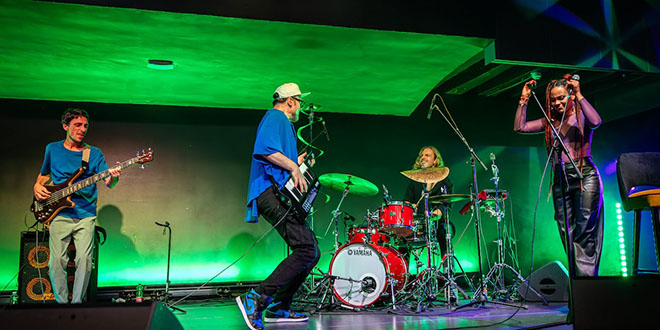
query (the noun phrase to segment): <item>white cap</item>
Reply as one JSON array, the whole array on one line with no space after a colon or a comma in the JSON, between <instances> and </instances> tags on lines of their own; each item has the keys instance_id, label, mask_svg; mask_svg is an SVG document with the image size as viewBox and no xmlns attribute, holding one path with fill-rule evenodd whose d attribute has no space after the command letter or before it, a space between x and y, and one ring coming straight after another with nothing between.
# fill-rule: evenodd
<instances>
[{"instance_id":1,"label":"white cap","mask_svg":"<svg viewBox=\"0 0 660 330\"><path fill-rule=\"evenodd\" d=\"M279 86L275 91L273 97L275 99L283 99L294 96L304 97L310 94L309 92L303 94L296 83L286 83Z\"/></svg>"}]
</instances>

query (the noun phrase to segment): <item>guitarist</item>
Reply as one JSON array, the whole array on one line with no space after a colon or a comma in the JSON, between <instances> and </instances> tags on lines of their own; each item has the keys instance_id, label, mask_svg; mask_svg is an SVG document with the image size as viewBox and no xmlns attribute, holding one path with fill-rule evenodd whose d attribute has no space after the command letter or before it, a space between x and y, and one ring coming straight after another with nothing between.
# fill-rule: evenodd
<instances>
[{"instance_id":1,"label":"guitarist","mask_svg":"<svg viewBox=\"0 0 660 330\"><path fill-rule=\"evenodd\" d=\"M297 122L302 100L308 93L302 93L296 83L286 83L277 88L273 96L273 106L263 117L258 127L252 158L248 194L246 222L255 223L260 215L274 227L292 251L258 287L236 298L240 310L249 329L263 329L262 311L266 322L303 322L308 320L308 316L290 310L293 296L320 258L320 253L315 235L305 220L298 218L292 208L285 207L279 197L279 191L289 178L293 179L296 187L302 191L307 191L307 184L299 168L307 153L297 154L297 139L293 123Z\"/></svg>"},{"instance_id":2,"label":"guitarist","mask_svg":"<svg viewBox=\"0 0 660 330\"><path fill-rule=\"evenodd\" d=\"M49 274L53 288L55 298L58 303L68 303L68 292L66 268L68 260L66 252L72 238L76 249L75 265L76 269L71 303L81 303L85 296L92 268L92 256L96 214L97 192L96 185L92 185L79 191L71 197L75 204L74 208L66 208L59 212L51 222L49 229L49 247L51 251L49 265ZM82 166L84 149L89 149L87 168L79 178L80 180L109 169L101 149L83 143L89 124L89 115L84 109L69 108L62 114L61 123L66 135L63 141L53 142L47 145L43 164L34 187L34 195L37 200L43 200L49 197L51 193L43 186L51 180L54 185L64 182ZM109 189L116 186L121 169L110 169L111 176L104 181Z\"/></svg>"}]
</instances>

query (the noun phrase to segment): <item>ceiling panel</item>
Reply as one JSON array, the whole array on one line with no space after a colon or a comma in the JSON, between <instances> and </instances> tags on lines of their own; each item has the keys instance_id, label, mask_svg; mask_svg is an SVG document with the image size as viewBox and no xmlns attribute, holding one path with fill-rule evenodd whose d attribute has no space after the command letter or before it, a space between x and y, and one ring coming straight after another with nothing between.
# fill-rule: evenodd
<instances>
[{"instance_id":1,"label":"ceiling panel","mask_svg":"<svg viewBox=\"0 0 660 330\"><path fill-rule=\"evenodd\" d=\"M492 40L480 38L361 29L165 12L45 2L0 0L0 44L0 97L5 98L187 106L244 109L268 109L273 91L282 82L297 81L303 90L312 92L309 101L323 105L323 111L334 112L407 116L442 79L471 58L479 55ZM173 60L174 70L154 70L147 67L148 59Z\"/></svg>"}]
</instances>

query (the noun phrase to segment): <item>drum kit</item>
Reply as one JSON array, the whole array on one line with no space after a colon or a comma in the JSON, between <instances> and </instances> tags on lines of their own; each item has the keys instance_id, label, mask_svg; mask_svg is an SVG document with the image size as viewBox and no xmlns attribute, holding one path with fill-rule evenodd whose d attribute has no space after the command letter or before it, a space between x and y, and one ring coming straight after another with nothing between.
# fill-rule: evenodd
<instances>
[{"instance_id":1,"label":"drum kit","mask_svg":"<svg viewBox=\"0 0 660 330\"><path fill-rule=\"evenodd\" d=\"M328 273L311 273L323 277L307 294L316 293L322 296L315 309L338 307L358 310L372 306L389 305L394 309L399 305L406 304L420 311L431 306L437 301L444 301L449 306L456 306L458 290L467 298L467 294L455 283L454 264L460 264L454 254L451 239L451 230L447 229L446 242L447 249L438 266L437 261L440 249L436 235L437 227L443 225L451 229L449 221L449 204L472 199L470 194L444 194L431 196L425 190L416 205L406 201L389 201L389 194L384 186L385 203L374 212L367 211L362 225L346 227L347 243L339 245L339 217L341 204L348 195L373 196L379 193L378 187L367 180L349 174L329 173L319 176L321 186L343 193L328 228L334 224L335 248ZM424 183L437 183L445 179L449 173L447 166L404 171L400 173L413 181ZM444 217L431 217L431 208L443 208ZM415 218L417 207L423 207L424 218ZM412 275L409 265L412 256L417 273ZM427 259L425 265L420 259L425 250Z\"/></svg>"}]
</instances>

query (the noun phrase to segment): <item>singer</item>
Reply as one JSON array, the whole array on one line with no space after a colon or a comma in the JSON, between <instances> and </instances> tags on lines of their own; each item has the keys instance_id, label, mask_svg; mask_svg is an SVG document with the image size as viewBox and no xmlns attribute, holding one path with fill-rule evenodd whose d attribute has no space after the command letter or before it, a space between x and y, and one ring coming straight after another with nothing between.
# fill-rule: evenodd
<instances>
[{"instance_id":1,"label":"singer","mask_svg":"<svg viewBox=\"0 0 660 330\"><path fill-rule=\"evenodd\" d=\"M552 131L548 124L553 124L579 168L574 168L566 155L562 154L561 160L555 159L552 186L555 216L562 241L566 250L564 214L562 208L560 180L565 180L567 187L565 194L567 215L575 259L576 276L597 276L602 251L603 231L603 199L602 184L599 173L591 158L591 144L594 130L602 123L598 113L582 94L578 76L565 75L562 79L554 80L549 83L546 90L546 110L551 123L544 118L526 121L526 110L528 101L536 81L532 80L525 83L517 109L514 124L514 131L521 133L544 133L547 152L552 152L553 142ZM559 166L564 166L565 177L561 178L554 174L559 172ZM583 174L584 179L580 181L577 170Z\"/></svg>"},{"instance_id":2,"label":"singer","mask_svg":"<svg viewBox=\"0 0 660 330\"><path fill-rule=\"evenodd\" d=\"M412 204L416 205L416 218L420 219L424 218L425 207L421 199L423 191L429 191L429 197L444 194L449 194L453 193L453 185L448 177L439 182L426 184L412 181L407 188L403 200ZM434 146L423 146L420 150L416 159L413 165L413 169L440 167L445 165L440 153ZM441 255L445 254L447 249L445 236L446 237L447 230L444 225L444 221L437 221L438 227L436 237L441 249ZM440 208L431 209L432 220L440 220L443 215ZM451 233L454 234L454 227L451 223ZM423 228L424 221L419 221Z\"/></svg>"}]
</instances>

